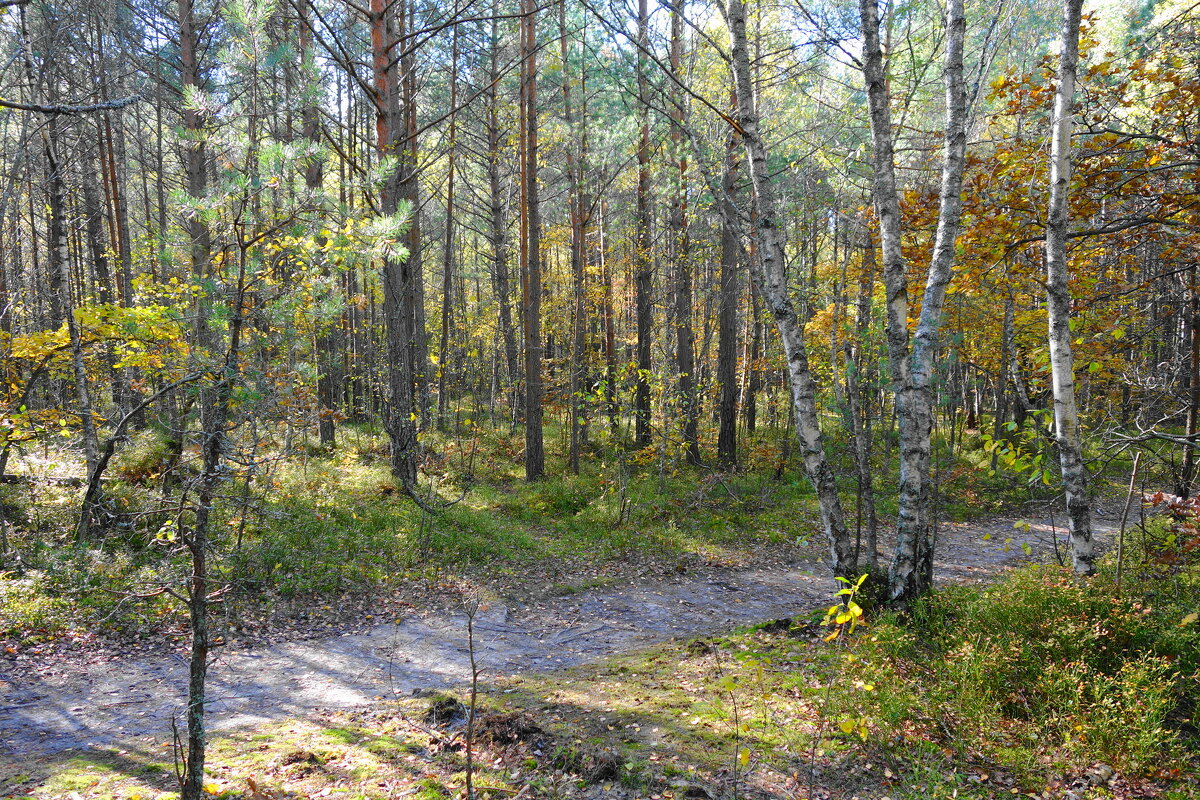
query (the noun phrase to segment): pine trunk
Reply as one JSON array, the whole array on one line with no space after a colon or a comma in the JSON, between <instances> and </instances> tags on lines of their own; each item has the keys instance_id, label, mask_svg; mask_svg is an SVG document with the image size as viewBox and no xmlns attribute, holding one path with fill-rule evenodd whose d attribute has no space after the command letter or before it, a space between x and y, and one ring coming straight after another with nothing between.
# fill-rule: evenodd
<instances>
[{"instance_id":1,"label":"pine trunk","mask_svg":"<svg viewBox=\"0 0 1200 800\"><path fill-rule=\"evenodd\" d=\"M737 466L737 354L738 346L737 323L739 300L738 271L740 267L741 249L737 230L731 221L721 220L721 256L718 324L719 330L717 364L717 379L719 387L718 412L718 462L727 467ZM739 166L736 135L731 135L727 151L723 182L723 192L732 204L736 192Z\"/></svg>"},{"instance_id":2,"label":"pine trunk","mask_svg":"<svg viewBox=\"0 0 1200 800\"><path fill-rule=\"evenodd\" d=\"M523 250L522 294L525 361L525 472L527 481L539 480L544 474L544 443L543 439L541 302L542 298L540 238L540 214L538 178L538 145L536 0L521 0L520 50L521 68L521 162Z\"/></svg>"},{"instance_id":3,"label":"pine trunk","mask_svg":"<svg viewBox=\"0 0 1200 800\"><path fill-rule=\"evenodd\" d=\"M640 449L651 445L651 397L650 378L652 367L651 351L652 333L652 262L651 242L649 111L647 68L644 52L648 46L649 20L646 0L638 0L637 34L639 47L637 66L638 94L641 119L639 144L637 150L637 183L634 267L636 326L636 375L634 404L635 426L634 445Z\"/></svg>"}]
</instances>

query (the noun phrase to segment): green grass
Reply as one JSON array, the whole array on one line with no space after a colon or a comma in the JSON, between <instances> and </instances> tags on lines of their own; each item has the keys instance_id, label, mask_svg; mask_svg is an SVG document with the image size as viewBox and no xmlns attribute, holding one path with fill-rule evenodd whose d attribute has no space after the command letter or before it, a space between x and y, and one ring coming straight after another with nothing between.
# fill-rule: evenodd
<instances>
[{"instance_id":1,"label":"green grass","mask_svg":"<svg viewBox=\"0 0 1200 800\"><path fill-rule=\"evenodd\" d=\"M905 758L904 746L915 737L951 749L954 758L974 758L988 768L1002 770L1023 787L1038 787L1060 775L1077 773L1093 762L1105 762L1131 778L1171 777L1196 770L1197 726L1196 709L1200 704L1200 629L1193 612L1200 607L1200 567L1177 564L1169 574L1154 574L1153 561L1134 553L1123 591L1115 587L1112 563L1106 563L1098 576L1084 582L1058 567L1028 567L1013 572L990 587L952 587L925 600L908 619L883 616L859 642L846 679L876 687L872 693L840 692L841 707L858 707L873 719L886 754Z\"/></svg>"},{"instance_id":2,"label":"green grass","mask_svg":"<svg viewBox=\"0 0 1200 800\"><path fill-rule=\"evenodd\" d=\"M601 580L630 560L669 567L686 560L741 564L802 548L818 527L808 482L749 471L715 480L706 472L661 459L659 451L625 452L595 445L579 476L564 473L559 427L547 428L549 478L531 485L523 480L520 437L502 429L465 428L457 434L425 433L424 487L445 510L428 516L397 489L388 471L386 436L366 426L343 426L335 453L300 444L290 457L265 461L246 487L244 473L228 483L214 515L213 575L231 583L230 613L273 602L314 602L345 595L390 592L430 573L469 577L486 582L582 585ZM0 487L0 500L13 508L10 518L20 523L10 541L21 558L17 569L0 575L0 634L24 646L60 636L113 629L131 632L180 628L182 609L166 595L131 599L126 593L151 594L162 584L175 584L186 571L187 552L171 541L166 514L132 516L132 525L82 547L74 544L72 523L80 489L56 484ZM117 461L107 490L114 503L129 511L148 511L158 502L162 467L169 451L162 435L150 430L139 435Z\"/></svg>"},{"instance_id":3,"label":"green grass","mask_svg":"<svg viewBox=\"0 0 1200 800\"><path fill-rule=\"evenodd\" d=\"M679 453L651 447L636 453L593 441L578 476L565 473L561 427L546 425L548 478L530 485L523 480L521 433L463 424L452 433L424 432L423 486L446 510L428 517L398 491L387 469L387 436L371 426L342 425L336 452L325 452L305 439L294 443L292 453L265 460L246 487L244 473L234 476L215 512L213 575L233 585L229 613L275 603L324 603L337 596L386 593L433 573L511 585L516 582L563 587L605 579L631 562L669 567L690 562L741 564L819 552L819 526L811 487L800 471L794 447L788 468L776 479L785 432L766 428L744 443L744 471L721 476L686 466ZM10 573L0 572L0 634L25 646L69 633L179 629L182 609L166 595L137 599L125 594L146 594L185 575L187 553L167 540L166 515L144 513L100 541L77 547L71 535L79 488L37 483L0 487L0 497L16 527L10 539L22 560ZM990 474L976 437L969 435L952 459L940 438L936 446L943 518L962 519L1029 500L1031 493L1004 474ZM170 448L161 432L144 431L117 457L108 493L121 508L144 512L155 506ZM856 487L846 438L831 428L830 442L848 512L853 518ZM877 464L876 501L884 525L895 515L894 462ZM271 455L278 443L266 442L259 455Z\"/></svg>"}]
</instances>

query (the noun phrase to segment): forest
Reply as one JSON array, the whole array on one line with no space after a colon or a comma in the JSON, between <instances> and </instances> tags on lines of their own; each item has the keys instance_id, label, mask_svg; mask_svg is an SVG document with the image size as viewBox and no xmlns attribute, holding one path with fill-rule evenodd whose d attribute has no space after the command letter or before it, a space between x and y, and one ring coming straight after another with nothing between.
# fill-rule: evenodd
<instances>
[{"instance_id":1,"label":"forest","mask_svg":"<svg viewBox=\"0 0 1200 800\"><path fill-rule=\"evenodd\" d=\"M292 798L795 798L799 800L1200 798L1200 4L1179 0L0 0L0 798Z\"/></svg>"}]
</instances>

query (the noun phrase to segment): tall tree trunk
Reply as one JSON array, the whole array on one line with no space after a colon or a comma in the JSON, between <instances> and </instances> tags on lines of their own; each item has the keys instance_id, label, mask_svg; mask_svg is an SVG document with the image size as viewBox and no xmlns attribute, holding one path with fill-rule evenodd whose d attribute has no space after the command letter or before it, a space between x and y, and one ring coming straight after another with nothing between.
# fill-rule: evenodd
<instances>
[{"instance_id":1,"label":"tall tree trunk","mask_svg":"<svg viewBox=\"0 0 1200 800\"><path fill-rule=\"evenodd\" d=\"M1051 140L1048 215L1045 244L1045 261L1050 360L1054 401L1055 431L1066 501L1075 572L1088 575L1093 571L1095 557L1087 490L1087 474L1083 459L1074 382L1070 324L1071 303L1066 248L1069 222L1070 160L1074 100L1082 0L1064 0L1063 24Z\"/></svg>"},{"instance_id":2,"label":"tall tree trunk","mask_svg":"<svg viewBox=\"0 0 1200 800\"><path fill-rule=\"evenodd\" d=\"M444 238L441 324L439 346L439 360L436 368L438 403L437 420L439 428L445 428L448 405L447 384L451 332L453 324L453 264L455 199L457 112L457 91L459 48L458 25L452 31L449 108L451 109L448 136L448 171L446 189L446 214Z\"/></svg>"},{"instance_id":3,"label":"tall tree trunk","mask_svg":"<svg viewBox=\"0 0 1200 800\"><path fill-rule=\"evenodd\" d=\"M637 32L639 51L637 59L637 73L640 122L640 136L637 151L637 199L634 266L636 320L636 374L634 407L635 423L634 445L641 449L651 444L651 398L650 379L652 367L651 352L652 328L652 275L650 185L649 107L647 69L645 52L648 47L649 27L647 0L638 0Z\"/></svg>"},{"instance_id":4,"label":"tall tree trunk","mask_svg":"<svg viewBox=\"0 0 1200 800\"><path fill-rule=\"evenodd\" d=\"M673 319L676 341L676 363L678 378L678 390L682 423L682 438L689 463L700 464L701 458L698 436L698 405L696 395L695 337L692 323L693 305L692 273L687 212L687 181L688 162L683 143L682 127L686 122L681 97L677 97L673 109L674 123L671 139L675 171L675 181L670 218L675 288ZM677 0L671 9L670 69L677 83L682 83L683 11L686 0Z\"/></svg>"},{"instance_id":5,"label":"tall tree trunk","mask_svg":"<svg viewBox=\"0 0 1200 800\"><path fill-rule=\"evenodd\" d=\"M762 371L759 363L763 352L763 322L761 316L761 302L759 294L751 283L747 289L749 296L749 314L747 320L747 334L744 347L743 385L741 395L742 412L748 435L753 436L757 430L758 408L758 395L762 387ZM757 248L752 241L746 258L753 263L757 258Z\"/></svg>"},{"instance_id":6,"label":"tall tree trunk","mask_svg":"<svg viewBox=\"0 0 1200 800\"><path fill-rule=\"evenodd\" d=\"M613 296L613 280L610 272L606 249L607 201L601 199L597 241L597 257L599 261L603 288L602 308L605 364L605 403L609 424L610 434L615 441L619 432L620 424L620 412L617 388L617 366Z\"/></svg>"},{"instance_id":7,"label":"tall tree trunk","mask_svg":"<svg viewBox=\"0 0 1200 800\"><path fill-rule=\"evenodd\" d=\"M562 82L564 115L570 143L566 153L566 169L568 181L568 203L571 231L570 253L572 284L572 353L570 370L569 399L570 406L568 468L574 475L579 473L582 444L586 433L587 404L584 396L587 371L586 346L586 295L585 272L587 219L590 214L590 200L582 194L587 160L586 104L587 90L584 71L579 73L581 108L577 119L572 103L572 87L565 2L559 2L559 34L563 73Z\"/></svg>"},{"instance_id":8,"label":"tall tree trunk","mask_svg":"<svg viewBox=\"0 0 1200 800\"><path fill-rule=\"evenodd\" d=\"M185 102L182 107L183 127L186 132L183 159L187 194L191 199L198 200L207 197L207 156L204 133L205 120L200 110ZM198 91L203 87L198 55L199 45L197 27L192 0L177 0L181 73L180 79L185 91ZM201 214L188 214L184 220L184 228L190 243L190 256L192 273L195 279L206 279L210 273L211 234ZM210 345L208 302L202 295L196 321L197 338L202 347Z\"/></svg>"},{"instance_id":9,"label":"tall tree trunk","mask_svg":"<svg viewBox=\"0 0 1200 800\"><path fill-rule=\"evenodd\" d=\"M387 344L388 410L387 425L391 446L391 471L396 479L415 497L417 477L417 444L414 365L414 328L409 263L419 257L411 251L405 259L385 258L383 273L383 312ZM393 52L398 38L394 24L393 5L381 0L372 0L370 10L374 100L376 111L376 139L379 156L399 155L397 170L388 176L380 193L380 212L393 216L400 208L406 180L412 170L406 162L409 157L408 147L400 148L400 84Z\"/></svg>"},{"instance_id":10,"label":"tall tree trunk","mask_svg":"<svg viewBox=\"0 0 1200 800\"><path fill-rule=\"evenodd\" d=\"M521 72L521 112L522 241L523 255L522 292L525 363L525 471L528 482L538 480L544 475L544 459L542 389L541 281L540 218L538 175L538 145L536 0L521 0L520 50Z\"/></svg>"},{"instance_id":11,"label":"tall tree trunk","mask_svg":"<svg viewBox=\"0 0 1200 800\"><path fill-rule=\"evenodd\" d=\"M202 799L206 749L205 716L205 686L208 650L207 609L207 526L209 510L202 495L196 517L194 532L188 544L192 557L192 577L188 584L189 618L192 633L187 714L187 755L181 790L182 800L198 800ZM204 140L204 118L199 110L185 102L182 109L183 127L186 133L183 159L187 195L198 201L207 196L207 155ZM199 37L192 0L177 0L178 30L180 57L180 81L185 90L200 91L202 82L198 58ZM184 219L184 228L190 243L190 257L193 280L209 278L211 244L209 228L200 214L193 214ZM197 310L196 333L198 344L203 348L211 345L208 299L201 293ZM206 451L205 469L212 482L216 480L215 470L209 462L210 452ZM211 409L212 392L203 392L201 405ZM209 450L219 447L219 437L214 435L206 441ZM183 446L182 430L174 433L178 448ZM215 424L215 420L209 418L202 421Z\"/></svg>"},{"instance_id":12,"label":"tall tree trunk","mask_svg":"<svg viewBox=\"0 0 1200 800\"><path fill-rule=\"evenodd\" d=\"M736 228L732 222L723 219L721 225L721 256L718 323L719 331L717 363L717 379L719 386L718 413L718 462L730 468L737 464L737 352L738 346L737 323L739 300L738 270L740 266L741 246ZM727 150L723 181L723 191L732 203L736 193L739 165L736 135L731 133Z\"/></svg>"},{"instance_id":13,"label":"tall tree trunk","mask_svg":"<svg viewBox=\"0 0 1200 800\"><path fill-rule=\"evenodd\" d=\"M944 71L947 107L938 224L917 330L909 342L907 267L901 248L900 199L895 177L893 134L880 33L878 0L859 0L864 45L862 63L868 97L873 146L874 197L882 244L884 279L887 292L887 322L889 353L900 433L900 478L896 549L889 575L888 600L896 605L907 605L931 587L935 530L931 520L930 451L933 416L932 371L946 289L951 278L962 207L961 195L965 156L966 96L962 64L965 29L962 0L948 0L946 15L946 50Z\"/></svg>"},{"instance_id":14,"label":"tall tree trunk","mask_svg":"<svg viewBox=\"0 0 1200 800\"><path fill-rule=\"evenodd\" d=\"M499 62L500 37L498 28L499 8L498 0L493 0L488 60L488 77L486 123L488 193L489 205L489 242L492 251L498 310L498 323L503 340L506 366L512 393L515 397L521 382L521 369L518 344L512 317L512 295L508 260L509 254L506 212L505 186L500 165L505 159L503 148L504 137L500 122L498 85L501 78Z\"/></svg>"},{"instance_id":15,"label":"tall tree trunk","mask_svg":"<svg viewBox=\"0 0 1200 800\"><path fill-rule=\"evenodd\" d=\"M338 357L337 338L331 329L333 324L322 322L322 328L316 339L315 352L318 370L317 384L318 424L319 443L324 447L334 447L336 438L334 417L338 403ZM315 203L323 188L324 178L323 160L318 153L321 136L320 110L316 94L304 93L312 98L301 110L302 134L314 152L306 164L304 174L305 185ZM312 44L313 38L311 0L301 0L299 7L299 54L302 66L307 71L309 65L315 66ZM327 259L322 258L322 275L328 279L330 275ZM325 246L325 239L322 235L318 240L320 246Z\"/></svg>"},{"instance_id":16,"label":"tall tree trunk","mask_svg":"<svg viewBox=\"0 0 1200 800\"><path fill-rule=\"evenodd\" d=\"M400 22L398 38L394 41L404 43L400 49L400 93L403 113L404 139L401 158L402 176L400 183L400 197L411 205L407 237L408 257L403 261L404 316L409 344L409 368L413 383L412 401L422 426L429 426L432 406L430 401L429 344L426 322L424 274L424 256L421 231L421 207L419 173L419 110L416 61L417 46L409 31L414 32L415 0L401 0L396 3ZM417 452L417 443L414 435L412 451L415 460Z\"/></svg>"},{"instance_id":17,"label":"tall tree trunk","mask_svg":"<svg viewBox=\"0 0 1200 800\"><path fill-rule=\"evenodd\" d=\"M737 116L752 183L755 214L753 233L759 247L760 259L751 262L755 284L772 314L784 346L795 416L796 429L807 474L816 491L823 526L829 543L834 575L853 580L856 566L833 471L826 457L816 404L816 385L809 368L802 327L788 293L785 276L785 251L782 233L778 226L778 205L771 181L766 148L760 133L747 45L745 9L741 0L729 0L727 7L733 73L737 104ZM736 219L734 210L726 208L725 217Z\"/></svg>"},{"instance_id":18,"label":"tall tree trunk","mask_svg":"<svg viewBox=\"0 0 1200 800\"><path fill-rule=\"evenodd\" d=\"M206 725L205 720L207 661L211 645L207 614L209 602L208 552L211 547L211 515L220 489L227 477L224 466L225 444L234 390L240 371L242 333L246 300L246 251L244 246L239 253L238 282L232 297L229 320L229 342L223 361L212 385L202 395L200 446L202 464L192 528L182 539L191 556L191 574L187 584L187 596L191 634L187 712L188 744L181 796L189 800L201 800L204 796L203 784L206 747Z\"/></svg>"}]
</instances>

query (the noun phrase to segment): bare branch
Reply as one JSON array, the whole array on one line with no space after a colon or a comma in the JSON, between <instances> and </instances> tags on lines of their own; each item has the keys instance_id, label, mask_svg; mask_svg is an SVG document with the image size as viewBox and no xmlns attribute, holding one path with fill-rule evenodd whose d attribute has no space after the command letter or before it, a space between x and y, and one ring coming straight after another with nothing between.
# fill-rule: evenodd
<instances>
[{"instance_id":1,"label":"bare branch","mask_svg":"<svg viewBox=\"0 0 1200 800\"><path fill-rule=\"evenodd\" d=\"M91 104L44 105L40 104L21 103L0 98L0 107L46 114L51 115L70 115L92 113L123 108L133 104L143 99L142 94L136 94L128 97ZM28 0L0 0L0 8L5 4L14 5Z\"/></svg>"}]
</instances>

